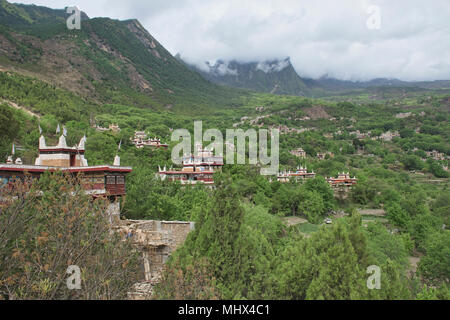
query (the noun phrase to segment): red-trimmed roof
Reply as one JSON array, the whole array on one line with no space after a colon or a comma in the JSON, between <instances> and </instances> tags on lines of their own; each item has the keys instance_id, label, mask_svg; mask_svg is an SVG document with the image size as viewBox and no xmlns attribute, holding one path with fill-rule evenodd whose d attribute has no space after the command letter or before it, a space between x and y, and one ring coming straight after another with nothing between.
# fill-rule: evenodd
<instances>
[{"instance_id":1,"label":"red-trimmed roof","mask_svg":"<svg viewBox=\"0 0 450 320\"><path fill-rule=\"evenodd\" d=\"M81 172L96 172L100 171L113 172L123 172L127 173L132 172L132 167L118 167L107 165L96 166L80 167L62 167L46 166L26 165L4 164L0 164L0 171L26 172L35 172L42 173L46 171L67 171L72 173Z\"/></svg>"},{"instance_id":2,"label":"red-trimmed roof","mask_svg":"<svg viewBox=\"0 0 450 320\"><path fill-rule=\"evenodd\" d=\"M85 149L78 149L75 147L69 147L63 148L59 147L55 146L57 147L52 147L38 148L39 152L44 152L49 151L53 152L57 151L62 152L60 151L67 152L85 152Z\"/></svg>"},{"instance_id":3,"label":"red-trimmed roof","mask_svg":"<svg viewBox=\"0 0 450 320\"><path fill-rule=\"evenodd\" d=\"M215 163L210 164L212 163L196 163L188 164L184 164L182 165L186 167L199 166L224 166L224 164L222 163L217 163L213 162Z\"/></svg>"},{"instance_id":4,"label":"red-trimmed roof","mask_svg":"<svg viewBox=\"0 0 450 320\"><path fill-rule=\"evenodd\" d=\"M213 174L216 172L212 171L178 171L161 171L163 172L159 172L159 174L169 174L167 175L176 174L209 174Z\"/></svg>"}]
</instances>

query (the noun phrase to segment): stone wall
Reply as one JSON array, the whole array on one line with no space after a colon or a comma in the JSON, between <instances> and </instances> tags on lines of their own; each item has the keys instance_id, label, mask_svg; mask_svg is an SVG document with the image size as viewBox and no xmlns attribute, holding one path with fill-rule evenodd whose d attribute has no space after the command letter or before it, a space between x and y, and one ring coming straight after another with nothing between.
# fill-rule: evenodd
<instances>
[{"instance_id":1,"label":"stone wall","mask_svg":"<svg viewBox=\"0 0 450 320\"><path fill-rule=\"evenodd\" d=\"M159 225L162 231L167 231L171 238L172 242L172 246L173 250L174 250L184 243L190 231L191 231L196 227L194 222L165 221L161 221Z\"/></svg>"},{"instance_id":2,"label":"stone wall","mask_svg":"<svg viewBox=\"0 0 450 320\"><path fill-rule=\"evenodd\" d=\"M134 292L129 293L130 299L143 299L151 297L153 287L160 279L164 265L171 253L184 243L189 233L193 230L195 226L193 222L171 221L139 220L120 220L116 230L121 233L126 238L131 239L143 254L145 281L141 283L136 284Z\"/></svg>"}]
</instances>

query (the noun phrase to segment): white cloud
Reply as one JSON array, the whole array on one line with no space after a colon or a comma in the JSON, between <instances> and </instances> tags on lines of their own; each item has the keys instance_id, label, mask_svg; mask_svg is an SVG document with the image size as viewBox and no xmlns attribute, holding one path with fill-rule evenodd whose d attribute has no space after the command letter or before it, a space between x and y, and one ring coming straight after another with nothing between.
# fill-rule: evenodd
<instances>
[{"instance_id":1,"label":"white cloud","mask_svg":"<svg viewBox=\"0 0 450 320\"><path fill-rule=\"evenodd\" d=\"M210 62L206 62L204 65L207 67L206 70L202 67L200 68L206 71L211 71L216 73L222 76L225 75L237 75L238 73L236 69L234 69L230 68L229 63L225 61L218 61L214 63Z\"/></svg>"},{"instance_id":2,"label":"white cloud","mask_svg":"<svg viewBox=\"0 0 450 320\"><path fill-rule=\"evenodd\" d=\"M284 69L289 66L289 60L285 59L287 60L284 60L273 62L264 61L257 64L256 69L265 72L265 73L278 72Z\"/></svg>"},{"instance_id":3,"label":"white cloud","mask_svg":"<svg viewBox=\"0 0 450 320\"><path fill-rule=\"evenodd\" d=\"M90 17L101 16L122 19L138 18L151 34L173 54L178 52L189 61L201 65L205 61L238 59L245 62L290 57L293 64L299 74L306 77L319 77L325 74L342 79L365 80L380 77L390 77L405 80L421 80L450 79L450 0L394 0L323 0L311 1L289 0L150 0L102 0L98 1L78 0L78 7L87 12ZM378 5L381 10L381 30L369 30L365 24L369 16L366 12L370 5ZM21 3L35 3L56 8L68 5L55 0L22 0Z\"/></svg>"}]
</instances>

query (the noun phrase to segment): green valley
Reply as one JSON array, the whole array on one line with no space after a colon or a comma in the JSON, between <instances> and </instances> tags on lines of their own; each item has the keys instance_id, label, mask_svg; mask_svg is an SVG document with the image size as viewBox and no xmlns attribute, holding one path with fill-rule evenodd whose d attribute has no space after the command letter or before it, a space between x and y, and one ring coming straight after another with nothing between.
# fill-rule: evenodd
<instances>
[{"instance_id":1,"label":"green valley","mask_svg":"<svg viewBox=\"0 0 450 320\"><path fill-rule=\"evenodd\" d=\"M107 18L90 18L83 13L81 30L66 30L66 11L0 1L0 162L4 162L15 145L15 155L29 166L39 154L39 136L45 136L48 145L56 145L61 135L55 128L65 125L67 145L74 146L86 135L86 158L91 166L112 164L116 155L120 155L121 165L133 168L126 181L126 196L121 208L121 219L196 222L195 228L184 243L169 259L154 292L153 299L226 299L349 300L353 299L396 300L448 300L450 296L450 230L450 169L450 90L444 85L434 88L394 86L372 86L341 91L308 86L296 77L292 87L272 94L246 84L244 89L211 82L174 57L136 20L119 21ZM312 179L282 183L276 176L262 176L258 165L225 164L222 170L214 174L214 188L158 179L162 167L173 168L171 153L177 142L171 140L173 130L183 128L192 132L196 120L203 120L203 130L217 129L225 135L226 129L280 129L279 172L295 171L302 166L317 175ZM44 196L18 208L30 213L55 207L66 214L74 204L66 197L56 197L65 190L63 178L45 178L41 185ZM0 272L0 294L5 297L10 280L17 296L28 290L24 297L34 299L48 298L41 277L29 288L21 284L13 269L4 268ZM31 244L48 237L41 230L56 230L43 213L29 239L22 231L7 240ZM168 144L168 148L137 147L131 142L137 131L144 131ZM83 198L79 202L83 229L87 235L94 221L87 212L104 208ZM378 265L383 271L380 290L371 290L366 286L367 266ZM346 172L358 182L349 188L332 188L328 179ZM12 246L0 250L0 260L18 256L27 259L25 248ZM123 257L105 244L94 248L90 262L97 256ZM120 261L130 266L130 282L136 280L138 269L134 256ZM126 293L113 293L99 298L126 298ZM0 207L0 223L6 223L5 213L12 212ZM303 89L306 96L285 94ZM68 299L72 297L56 293L52 298ZM114 288L122 290L130 283L119 283ZM121 131L106 130L115 123ZM306 156L294 154L301 147ZM49 275L49 281L62 281ZM419 259L414 267L410 259ZM93 262L87 270L96 269ZM107 291L108 283L100 286Z\"/></svg>"}]
</instances>

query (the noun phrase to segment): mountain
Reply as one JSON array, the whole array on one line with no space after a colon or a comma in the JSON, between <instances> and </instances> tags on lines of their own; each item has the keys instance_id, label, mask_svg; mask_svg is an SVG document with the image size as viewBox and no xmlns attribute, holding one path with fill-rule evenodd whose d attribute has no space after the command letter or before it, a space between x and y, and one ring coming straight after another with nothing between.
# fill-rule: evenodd
<instances>
[{"instance_id":1,"label":"mountain","mask_svg":"<svg viewBox=\"0 0 450 320\"><path fill-rule=\"evenodd\" d=\"M395 79L380 78L367 81L349 81L332 78L325 76L318 79L313 79L300 77L292 65L289 58L282 60L277 60L245 63L234 60L229 61L219 60L213 64L206 62L201 66L190 64L184 61L178 53L175 58L184 63L193 70L199 73L206 79L214 83L231 87L250 89L259 92L264 92L285 95L291 95L317 97L339 94L352 91L378 87L389 88L434 89L450 88L450 81L446 80L434 81L408 82Z\"/></svg>"},{"instance_id":2,"label":"mountain","mask_svg":"<svg viewBox=\"0 0 450 320\"><path fill-rule=\"evenodd\" d=\"M219 60L213 64L206 62L204 66L199 67L191 64L187 64L191 69L197 71L206 79L214 83L231 87L250 89L255 91L286 95L293 95L302 96L306 94L306 86L293 67L289 58L282 60L277 60L243 63L235 60L229 61ZM176 58L182 61L181 55L177 55Z\"/></svg>"},{"instance_id":3,"label":"mountain","mask_svg":"<svg viewBox=\"0 0 450 320\"><path fill-rule=\"evenodd\" d=\"M444 88L450 88L450 80L424 81L409 82L396 79L379 78L368 81L348 81L325 77L317 79L308 79L304 78L303 80L309 89L319 89L332 92L346 91L358 89L365 89L373 87L382 87L405 88L439 89Z\"/></svg>"},{"instance_id":4,"label":"mountain","mask_svg":"<svg viewBox=\"0 0 450 320\"><path fill-rule=\"evenodd\" d=\"M193 114L201 114L210 110L223 109L240 104L243 96L250 95L250 90L278 94L315 96L330 95L337 91L347 91L375 85L389 85L384 80L380 82L356 83L325 78L317 80L302 79L296 72L289 59L246 63L235 61L219 61L199 67L189 66L179 58L174 57L136 20L119 21L107 18L89 18L86 14L82 14L81 30L68 30L66 20L70 15L63 9L54 9L33 5L12 4L4 0L0 0L0 72L11 72L38 80L60 89L68 91L90 104L118 104ZM5 89L13 85L8 77L4 77L0 86L0 98L5 98ZM431 88L446 86L446 82L420 83ZM19 81L13 84L18 87L24 84ZM416 86L420 84L414 83L410 86Z\"/></svg>"},{"instance_id":5,"label":"mountain","mask_svg":"<svg viewBox=\"0 0 450 320\"><path fill-rule=\"evenodd\" d=\"M36 26L48 25L56 22L65 23L68 16L65 9L52 9L42 6L18 4L11 4L4 0L0 0L0 21L2 25L4 25L16 28L27 29L31 29ZM81 20L87 20L89 18L83 11L81 14Z\"/></svg>"},{"instance_id":6,"label":"mountain","mask_svg":"<svg viewBox=\"0 0 450 320\"><path fill-rule=\"evenodd\" d=\"M191 70L172 56L137 20L120 21L107 18L90 18L83 13L82 17L81 30L67 30L66 19L70 16L64 9L58 10L32 5L12 4L4 0L0 0L0 71L12 71L21 75L30 76L69 91L98 103L113 103L160 109L171 109L190 113L216 107L225 107L245 92L218 86L204 79L197 73Z\"/></svg>"}]
</instances>

